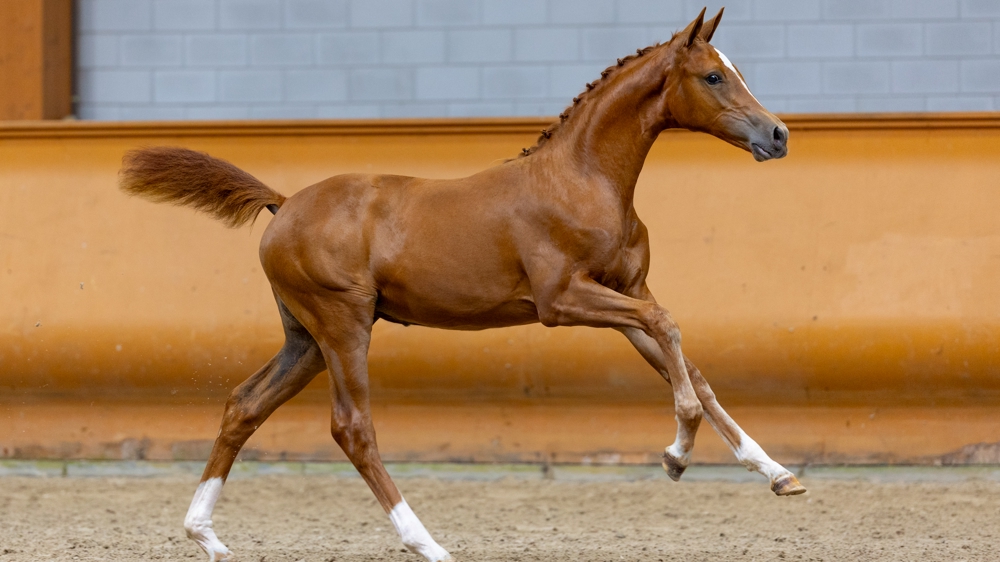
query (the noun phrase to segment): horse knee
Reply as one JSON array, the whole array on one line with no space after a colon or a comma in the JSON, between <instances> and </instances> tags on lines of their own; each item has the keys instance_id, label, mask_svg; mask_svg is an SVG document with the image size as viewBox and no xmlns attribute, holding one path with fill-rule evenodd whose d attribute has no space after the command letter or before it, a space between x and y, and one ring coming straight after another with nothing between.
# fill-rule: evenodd
<instances>
[{"instance_id":1,"label":"horse knee","mask_svg":"<svg viewBox=\"0 0 1000 562\"><path fill-rule=\"evenodd\" d=\"M667 328L664 333L665 334L665 338L669 345L673 347L679 347L681 343L681 333L679 327L675 324L673 324Z\"/></svg>"},{"instance_id":2,"label":"horse knee","mask_svg":"<svg viewBox=\"0 0 1000 562\"><path fill-rule=\"evenodd\" d=\"M681 342L681 333L679 327L667 310L659 306L654 304L647 311L643 316L643 323L645 324L647 333L652 337L657 340L667 344L670 348L676 348L680 346Z\"/></svg>"},{"instance_id":3,"label":"horse knee","mask_svg":"<svg viewBox=\"0 0 1000 562\"><path fill-rule=\"evenodd\" d=\"M675 414L679 420L686 420L692 422L696 421L700 422L704 409L702 403L697 399L696 398L689 400L679 401L675 406Z\"/></svg>"}]
</instances>

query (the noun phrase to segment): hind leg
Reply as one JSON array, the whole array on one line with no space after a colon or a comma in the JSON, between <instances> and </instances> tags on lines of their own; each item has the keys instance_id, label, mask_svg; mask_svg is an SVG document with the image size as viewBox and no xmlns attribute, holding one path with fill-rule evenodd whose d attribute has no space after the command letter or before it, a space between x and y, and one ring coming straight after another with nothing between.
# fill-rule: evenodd
<instances>
[{"instance_id":1,"label":"hind leg","mask_svg":"<svg viewBox=\"0 0 1000 562\"><path fill-rule=\"evenodd\" d=\"M451 561L451 556L431 536L402 497L381 461L370 411L367 357L374 314L374 300L338 294L335 301L309 302L300 316L316 338L327 364L332 405L331 431L334 438L369 486L396 529L404 545L430 562Z\"/></svg>"},{"instance_id":2,"label":"hind leg","mask_svg":"<svg viewBox=\"0 0 1000 562\"><path fill-rule=\"evenodd\" d=\"M282 404L300 392L325 366L319 347L312 337L279 300L278 305L284 327L286 341L279 353L232 392L227 402L220 430L202 477L184 521L187 536L196 542L208 555L211 562L228 560L232 553L217 537L212 527L211 514L235 459L241 448L258 427Z\"/></svg>"}]
</instances>

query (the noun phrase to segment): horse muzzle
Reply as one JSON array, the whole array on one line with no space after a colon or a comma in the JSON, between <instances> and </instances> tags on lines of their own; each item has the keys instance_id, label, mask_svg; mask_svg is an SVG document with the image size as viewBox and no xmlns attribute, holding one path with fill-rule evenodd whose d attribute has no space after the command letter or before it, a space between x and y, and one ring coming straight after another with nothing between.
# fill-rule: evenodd
<instances>
[{"instance_id":1,"label":"horse muzzle","mask_svg":"<svg viewBox=\"0 0 1000 562\"><path fill-rule=\"evenodd\" d=\"M749 142L749 150L757 162L761 162L773 159L779 159L785 157L788 152L787 143L789 134L787 127L780 123L770 128L766 135L762 134L757 134L752 136Z\"/></svg>"}]
</instances>

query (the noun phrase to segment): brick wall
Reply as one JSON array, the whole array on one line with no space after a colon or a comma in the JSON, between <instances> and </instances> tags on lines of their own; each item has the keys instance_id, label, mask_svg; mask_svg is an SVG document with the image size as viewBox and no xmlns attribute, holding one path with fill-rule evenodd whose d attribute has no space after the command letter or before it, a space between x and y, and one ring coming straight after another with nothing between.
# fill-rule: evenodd
<instances>
[{"instance_id":1,"label":"brick wall","mask_svg":"<svg viewBox=\"0 0 1000 562\"><path fill-rule=\"evenodd\" d=\"M78 116L109 120L554 115L616 58L648 44L664 40L694 17L706 1L678 0L78 0ZM753 91L766 106L777 112L844 112L1000 110L1000 0L730 0L714 43L740 67ZM712 15L721 3L712 1L708 8Z\"/></svg>"}]
</instances>

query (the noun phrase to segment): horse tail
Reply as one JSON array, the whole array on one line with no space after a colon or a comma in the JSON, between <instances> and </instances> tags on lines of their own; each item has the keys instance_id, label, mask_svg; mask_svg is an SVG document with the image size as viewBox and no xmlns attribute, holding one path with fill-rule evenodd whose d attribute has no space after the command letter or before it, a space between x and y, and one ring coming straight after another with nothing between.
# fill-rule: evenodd
<instances>
[{"instance_id":1,"label":"horse tail","mask_svg":"<svg viewBox=\"0 0 1000 562\"><path fill-rule=\"evenodd\" d=\"M119 176L119 187L128 194L141 196L156 202L166 202L194 207L215 217L233 228L255 221L258 214L265 207L275 214L286 198L246 172L227 162L204 153L177 147L148 147L130 151L125 154Z\"/></svg>"}]
</instances>

